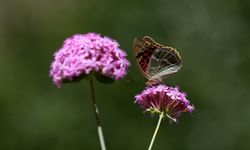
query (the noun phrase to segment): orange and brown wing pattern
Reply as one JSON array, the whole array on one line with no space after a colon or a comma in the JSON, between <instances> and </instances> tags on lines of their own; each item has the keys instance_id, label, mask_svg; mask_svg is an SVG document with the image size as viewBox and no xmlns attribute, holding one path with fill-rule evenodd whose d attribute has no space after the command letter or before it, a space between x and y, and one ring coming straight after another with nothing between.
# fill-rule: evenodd
<instances>
[{"instance_id":1,"label":"orange and brown wing pattern","mask_svg":"<svg viewBox=\"0 0 250 150\"><path fill-rule=\"evenodd\" d=\"M147 70L148 64L152 56L154 51L158 48L160 48L164 47L164 46L157 43L151 38L148 36L146 36L142 39L136 38L134 41L133 48L134 46L135 55L137 62L138 65L140 69L144 75L145 77L149 79L151 77L148 73L147 75Z\"/></svg>"}]
</instances>

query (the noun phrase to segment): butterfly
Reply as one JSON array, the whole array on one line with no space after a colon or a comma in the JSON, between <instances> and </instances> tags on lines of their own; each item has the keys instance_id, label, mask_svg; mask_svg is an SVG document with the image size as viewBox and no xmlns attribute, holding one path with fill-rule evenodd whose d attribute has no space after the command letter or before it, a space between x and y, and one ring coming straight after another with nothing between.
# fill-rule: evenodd
<instances>
[{"instance_id":1,"label":"butterfly","mask_svg":"<svg viewBox=\"0 0 250 150\"><path fill-rule=\"evenodd\" d=\"M177 50L171 47L165 46L158 43L154 41L151 37L147 36L146 35L143 39L137 38L135 38L133 45L138 66L139 66L140 70L143 74L148 80L146 83L148 85L153 85L161 83L165 79L170 75L177 72L182 66L182 63L181 58Z\"/></svg>"}]
</instances>

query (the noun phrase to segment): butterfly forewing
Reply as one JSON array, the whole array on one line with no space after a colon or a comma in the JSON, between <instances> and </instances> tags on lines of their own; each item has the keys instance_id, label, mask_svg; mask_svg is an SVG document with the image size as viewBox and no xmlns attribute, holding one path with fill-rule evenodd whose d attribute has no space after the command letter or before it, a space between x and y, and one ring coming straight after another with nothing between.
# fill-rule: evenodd
<instances>
[{"instance_id":1,"label":"butterfly forewing","mask_svg":"<svg viewBox=\"0 0 250 150\"><path fill-rule=\"evenodd\" d=\"M134 41L133 48L134 46L135 55L138 65L141 71L144 75L146 77L149 79L150 77L147 73L148 64L155 49L157 48L154 42L151 38L146 36L142 39L136 38Z\"/></svg>"}]
</instances>

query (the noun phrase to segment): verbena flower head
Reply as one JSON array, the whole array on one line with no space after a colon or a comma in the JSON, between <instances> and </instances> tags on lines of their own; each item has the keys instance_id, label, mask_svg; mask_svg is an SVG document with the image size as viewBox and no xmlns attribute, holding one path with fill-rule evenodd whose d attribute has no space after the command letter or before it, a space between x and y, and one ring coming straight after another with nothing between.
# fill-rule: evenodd
<instances>
[{"instance_id":1,"label":"verbena flower head","mask_svg":"<svg viewBox=\"0 0 250 150\"><path fill-rule=\"evenodd\" d=\"M112 39L107 37L103 37L96 33L89 33L85 34L77 34L65 40L62 46L54 55L54 60L51 65L50 71L50 75L55 83L59 88L63 82L70 82L80 78L93 72L99 73L114 80L118 80L123 78L126 74L128 68L130 64L126 58L126 53L119 48L118 42Z\"/></svg>"},{"instance_id":2,"label":"verbena flower head","mask_svg":"<svg viewBox=\"0 0 250 150\"><path fill-rule=\"evenodd\" d=\"M167 117L176 122L176 120L180 115L181 113L186 112L191 112L195 109L194 108L186 98L186 93L181 92L178 87L172 88L174 87L169 87L165 85L158 85L156 86L148 87L141 93L135 96L135 103L136 103L141 106L144 110L149 112L153 114L162 114Z\"/></svg>"}]
</instances>

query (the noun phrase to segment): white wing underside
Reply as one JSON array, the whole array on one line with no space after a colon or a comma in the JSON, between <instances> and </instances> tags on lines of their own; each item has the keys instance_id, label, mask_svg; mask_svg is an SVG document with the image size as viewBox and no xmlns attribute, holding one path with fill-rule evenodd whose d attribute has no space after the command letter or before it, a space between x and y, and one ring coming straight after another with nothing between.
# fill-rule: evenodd
<instances>
[{"instance_id":1,"label":"white wing underside","mask_svg":"<svg viewBox=\"0 0 250 150\"><path fill-rule=\"evenodd\" d=\"M181 67L182 66L180 61L177 56L179 54L174 51L168 49L162 48L160 48L155 50L149 62L147 69L147 73L150 79L151 78L156 78L160 80L163 80L169 75L177 72Z\"/></svg>"},{"instance_id":2,"label":"white wing underside","mask_svg":"<svg viewBox=\"0 0 250 150\"><path fill-rule=\"evenodd\" d=\"M151 78L156 78L162 80L163 80L169 75L177 72L181 67L182 66L176 66L176 65L171 67L167 67L163 69L161 69L163 70L159 72L152 76Z\"/></svg>"}]
</instances>

